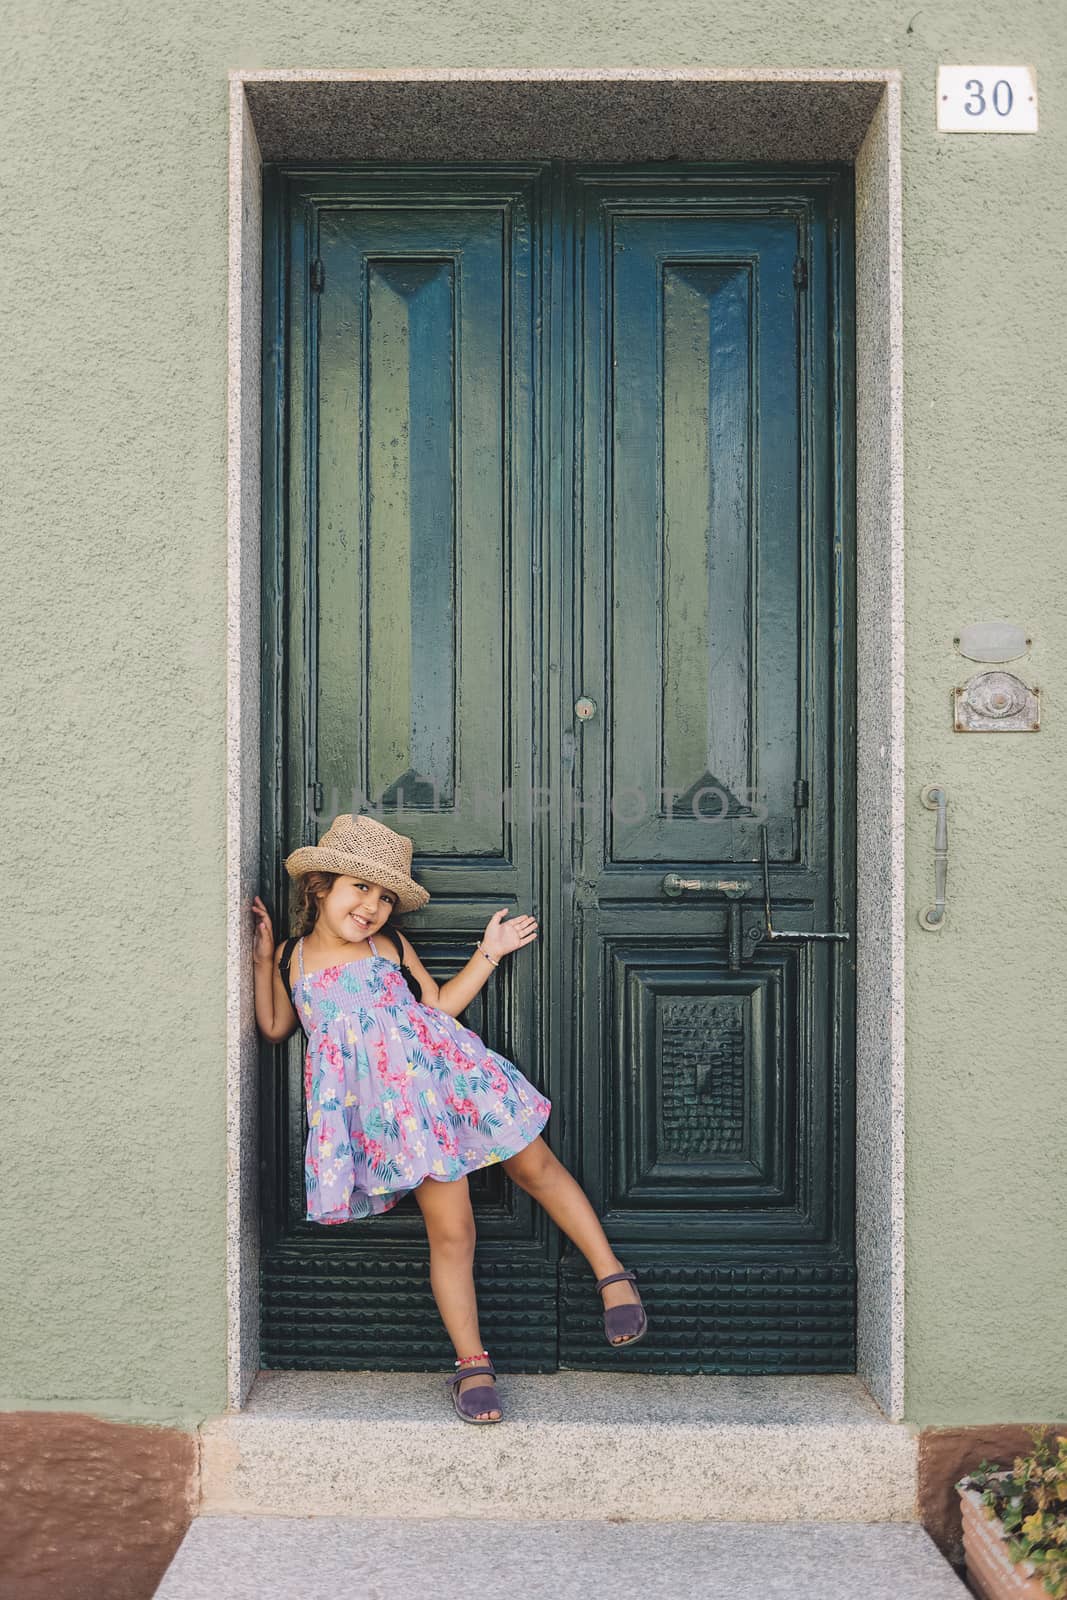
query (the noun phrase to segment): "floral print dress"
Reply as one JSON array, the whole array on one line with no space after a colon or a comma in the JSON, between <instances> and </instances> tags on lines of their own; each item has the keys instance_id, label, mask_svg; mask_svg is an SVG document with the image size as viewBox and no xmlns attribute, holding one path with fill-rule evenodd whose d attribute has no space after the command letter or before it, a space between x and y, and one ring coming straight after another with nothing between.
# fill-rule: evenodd
<instances>
[{"instance_id":1,"label":"floral print dress","mask_svg":"<svg viewBox=\"0 0 1067 1600\"><path fill-rule=\"evenodd\" d=\"M479 1035L439 1008L416 1001L398 964L372 947L373 955L305 974L302 937L299 942L299 992L293 991L308 1039L303 1078L309 1129L304 1161L308 1220L326 1224L344 1223L387 1211L425 1178L447 1181L514 1155L542 1132L552 1105L509 1060L488 1048Z\"/></svg>"}]
</instances>

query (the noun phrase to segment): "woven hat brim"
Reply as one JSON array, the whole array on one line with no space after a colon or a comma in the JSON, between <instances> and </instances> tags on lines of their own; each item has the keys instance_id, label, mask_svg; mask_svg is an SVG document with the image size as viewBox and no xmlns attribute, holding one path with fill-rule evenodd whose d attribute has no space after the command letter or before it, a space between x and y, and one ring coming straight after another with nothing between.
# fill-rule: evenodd
<instances>
[{"instance_id":1,"label":"woven hat brim","mask_svg":"<svg viewBox=\"0 0 1067 1600\"><path fill-rule=\"evenodd\" d=\"M424 906L431 898L429 892L410 878L381 863L319 846L303 846L287 857L284 864L289 876L295 878L312 871L332 872L344 875L364 876L368 882L378 883L394 891L398 897L397 911L411 911Z\"/></svg>"}]
</instances>

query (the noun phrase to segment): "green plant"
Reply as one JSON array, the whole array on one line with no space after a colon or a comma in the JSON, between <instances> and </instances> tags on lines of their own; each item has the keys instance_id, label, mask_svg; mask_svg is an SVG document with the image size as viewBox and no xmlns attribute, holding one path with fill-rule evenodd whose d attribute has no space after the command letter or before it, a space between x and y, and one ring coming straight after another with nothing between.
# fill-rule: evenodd
<instances>
[{"instance_id":1,"label":"green plant","mask_svg":"<svg viewBox=\"0 0 1067 1600\"><path fill-rule=\"evenodd\" d=\"M991 1508L1005 1529L1011 1562L1030 1562L1047 1592L1057 1600L1067 1600L1067 1435L1054 1435L1050 1427L1029 1429L1034 1448L1029 1454L1016 1457L1010 1470L983 1460L976 1469L962 1479L957 1487L978 1491L983 1504Z\"/></svg>"}]
</instances>

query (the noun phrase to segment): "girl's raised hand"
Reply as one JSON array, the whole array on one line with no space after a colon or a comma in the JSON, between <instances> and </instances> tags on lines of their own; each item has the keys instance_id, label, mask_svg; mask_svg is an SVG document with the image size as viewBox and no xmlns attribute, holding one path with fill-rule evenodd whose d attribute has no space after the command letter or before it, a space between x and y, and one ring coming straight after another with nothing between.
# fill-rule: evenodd
<instances>
[{"instance_id":1,"label":"girl's raised hand","mask_svg":"<svg viewBox=\"0 0 1067 1600\"><path fill-rule=\"evenodd\" d=\"M271 917L261 898L257 894L252 901L252 911L257 920L254 936L253 957L256 964L272 965L275 946Z\"/></svg>"},{"instance_id":2,"label":"girl's raised hand","mask_svg":"<svg viewBox=\"0 0 1067 1600\"><path fill-rule=\"evenodd\" d=\"M507 908L502 908L489 919L481 941L483 947L495 960L532 942L537 936L537 922L532 916L519 915L506 922L500 920L507 916Z\"/></svg>"}]
</instances>

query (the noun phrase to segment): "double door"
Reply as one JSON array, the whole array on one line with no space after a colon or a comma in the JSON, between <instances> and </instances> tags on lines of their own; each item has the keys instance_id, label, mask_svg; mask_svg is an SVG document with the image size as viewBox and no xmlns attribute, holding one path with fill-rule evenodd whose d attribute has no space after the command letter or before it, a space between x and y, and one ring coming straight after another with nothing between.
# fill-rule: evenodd
<instances>
[{"instance_id":1,"label":"double door","mask_svg":"<svg viewBox=\"0 0 1067 1600\"><path fill-rule=\"evenodd\" d=\"M854 1367L853 1092L854 713L853 709L851 179L849 170L589 165L543 160L524 164L268 169L265 226L263 875L285 908L284 856L343 811L368 810L415 840L414 871L433 899L401 924L438 980L462 967L493 910L535 913L540 940L506 960L462 1017L554 1101L546 1138L588 1191L619 1256L638 1269L652 1327L633 1352L608 1349L586 1263L542 1211L491 1166L470 1179L479 1228L477 1268L483 1335L502 1369L611 1366L660 1371L836 1372ZM411 1196L387 1216L327 1229L304 1221L301 1035L263 1060L263 1365L307 1368L424 1367L450 1354L428 1286L425 1230Z\"/></svg>"}]
</instances>

